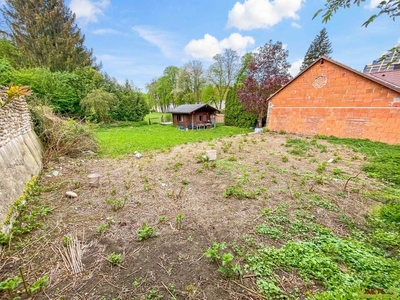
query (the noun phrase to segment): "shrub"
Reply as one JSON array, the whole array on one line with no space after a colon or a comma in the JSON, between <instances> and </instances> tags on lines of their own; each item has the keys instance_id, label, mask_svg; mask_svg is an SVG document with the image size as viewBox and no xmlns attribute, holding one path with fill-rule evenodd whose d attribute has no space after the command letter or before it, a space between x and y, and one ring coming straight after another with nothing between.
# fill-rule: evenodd
<instances>
[{"instance_id":1,"label":"shrub","mask_svg":"<svg viewBox=\"0 0 400 300\"><path fill-rule=\"evenodd\" d=\"M44 145L43 163L45 164L51 160L55 159L60 156L78 156L84 151L97 151L97 144L94 139L93 135L89 128L80 124L73 120L69 120L63 119L55 115L50 107L44 106L35 106L31 108L32 117L35 125L35 131L42 141Z\"/></svg>"}]
</instances>

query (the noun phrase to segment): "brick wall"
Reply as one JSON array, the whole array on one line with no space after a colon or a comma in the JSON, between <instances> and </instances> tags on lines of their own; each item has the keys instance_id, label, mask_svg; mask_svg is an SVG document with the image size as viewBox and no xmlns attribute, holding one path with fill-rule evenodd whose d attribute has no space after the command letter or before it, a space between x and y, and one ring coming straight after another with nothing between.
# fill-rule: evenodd
<instances>
[{"instance_id":1,"label":"brick wall","mask_svg":"<svg viewBox=\"0 0 400 300\"><path fill-rule=\"evenodd\" d=\"M284 130L288 132L311 135L320 134L342 137L365 138L376 141L380 141L392 144L400 143L400 110L399 103L395 102L395 98L400 96L400 94L390 89L329 61L323 60L322 64L318 62L274 96L270 101L268 116L267 127L272 130Z\"/></svg>"}]
</instances>

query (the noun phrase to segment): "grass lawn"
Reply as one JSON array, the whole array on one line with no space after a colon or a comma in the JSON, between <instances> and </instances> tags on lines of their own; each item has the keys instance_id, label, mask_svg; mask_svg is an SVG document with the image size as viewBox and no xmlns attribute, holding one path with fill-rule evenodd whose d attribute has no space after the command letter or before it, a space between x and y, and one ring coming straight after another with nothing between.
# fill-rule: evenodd
<instances>
[{"instance_id":1,"label":"grass lawn","mask_svg":"<svg viewBox=\"0 0 400 300\"><path fill-rule=\"evenodd\" d=\"M100 128L96 134L100 147L100 156L106 156L113 157L121 155L133 153L135 151L144 152L148 150L156 149L169 148L181 144L192 142L213 140L222 137L252 132L250 129L241 128L219 125L216 129L196 130L185 131L177 129L175 126L169 125L165 126L156 124L150 126L128 127Z\"/></svg>"},{"instance_id":2,"label":"grass lawn","mask_svg":"<svg viewBox=\"0 0 400 300\"><path fill-rule=\"evenodd\" d=\"M152 124L156 123L160 123L161 121L162 116L164 116L164 121L167 122L167 119L172 120L172 114L170 113L166 113L154 112L149 114L144 117L144 121L148 124L150 118Z\"/></svg>"}]
</instances>

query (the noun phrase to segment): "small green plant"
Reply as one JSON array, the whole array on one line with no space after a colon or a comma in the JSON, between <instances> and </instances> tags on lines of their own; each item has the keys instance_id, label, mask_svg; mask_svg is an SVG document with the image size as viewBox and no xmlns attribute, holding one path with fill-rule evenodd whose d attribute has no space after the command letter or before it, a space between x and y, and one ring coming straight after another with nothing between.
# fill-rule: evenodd
<instances>
[{"instance_id":1,"label":"small green plant","mask_svg":"<svg viewBox=\"0 0 400 300\"><path fill-rule=\"evenodd\" d=\"M320 172L320 174L324 172L326 169L327 162L323 162L322 164L318 165L317 169L316 169L319 174Z\"/></svg>"},{"instance_id":2,"label":"small green plant","mask_svg":"<svg viewBox=\"0 0 400 300\"><path fill-rule=\"evenodd\" d=\"M166 217L167 216L163 215L159 217L161 218L158 220L162 223L166 223Z\"/></svg>"},{"instance_id":3,"label":"small green plant","mask_svg":"<svg viewBox=\"0 0 400 300\"><path fill-rule=\"evenodd\" d=\"M231 162L236 161L237 161L237 158L235 156L231 156L226 159L229 161L233 161Z\"/></svg>"},{"instance_id":4,"label":"small green plant","mask_svg":"<svg viewBox=\"0 0 400 300\"><path fill-rule=\"evenodd\" d=\"M231 147L232 145L232 141L225 141L223 142L222 151L225 153L227 153Z\"/></svg>"},{"instance_id":5,"label":"small green plant","mask_svg":"<svg viewBox=\"0 0 400 300\"><path fill-rule=\"evenodd\" d=\"M115 196L117 192L117 188L115 187L111 190L110 194L113 196Z\"/></svg>"},{"instance_id":6,"label":"small green plant","mask_svg":"<svg viewBox=\"0 0 400 300\"><path fill-rule=\"evenodd\" d=\"M176 228L179 230L183 229L182 228L182 222L184 218L184 215L181 213L179 213L175 218L176 224Z\"/></svg>"},{"instance_id":7,"label":"small green plant","mask_svg":"<svg viewBox=\"0 0 400 300\"><path fill-rule=\"evenodd\" d=\"M272 239L277 240L282 236L282 230L276 227L278 226L276 224L274 227L268 226L266 224L262 224L258 226L255 228L256 233L266 235ZM282 227L281 225L280 227Z\"/></svg>"},{"instance_id":8,"label":"small green plant","mask_svg":"<svg viewBox=\"0 0 400 300\"><path fill-rule=\"evenodd\" d=\"M211 259L215 262L216 262L221 258L220 253L220 251L226 249L226 247L225 243L221 243L213 242L213 246L208 249L204 251L204 253L206 257Z\"/></svg>"},{"instance_id":9,"label":"small green plant","mask_svg":"<svg viewBox=\"0 0 400 300\"><path fill-rule=\"evenodd\" d=\"M0 245L5 245L9 243L11 239L11 235L4 233L0 232Z\"/></svg>"},{"instance_id":10,"label":"small green plant","mask_svg":"<svg viewBox=\"0 0 400 300\"><path fill-rule=\"evenodd\" d=\"M174 166L174 170L175 172L179 171L180 167L184 164L183 163L179 161L175 163Z\"/></svg>"},{"instance_id":11,"label":"small green plant","mask_svg":"<svg viewBox=\"0 0 400 300\"><path fill-rule=\"evenodd\" d=\"M99 233L101 237L102 236L106 230L110 227L110 224L108 223L104 223L102 224L97 227L96 228L96 229Z\"/></svg>"},{"instance_id":12,"label":"small green plant","mask_svg":"<svg viewBox=\"0 0 400 300\"><path fill-rule=\"evenodd\" d=\"M188 185L189 183L190 182L186 179L182 179L182 184L184 185Z\"/></svg>"},{"instance_id":13,"label":"small green plant","mask_svg":"<svg viewBox=\"0 0 400 300\"><path fill-rule=\"evenodd\" d=\"M62 244L64 247L68 247L68 246L72 245L73 241L73 238L69 236L65 235L67 236L63 236L62 240Z\"/></svg>"},{"instance_id":14,"label":"small green plant","mask_svg":"<svg viewBox=\"0 0 400 300\"><path fill-rule=\"evenodd\" d=\"M239 265L233 263L234 259L234 255L230 252L224 253L221 251L226 249L225 243L218 243L214 242L212 246L203 253L208 258L212 259L215 262L221 266L217 270L227 278L231 278L240 276L242 272Z\"/></svg>"},{"instance_id":15,"label":"small green plant","mask_svg":"<svg viewBox=\"0 0 400 300\"><path fill-rule=\"evenodd\" d=\"M118 265L122 263L122 254L117 254L113 252L114 253L112 253L108 256L108 260L114 265Z\"/></svg>"},{"instance_id":16,"label":"small green plant","mask_svg":"<svg viewBox=\"0 0 400 300\"><path fill-rule=\"evenodd\" d=\"M159 294L160 293L156 290L150 290L146 298L146 299L150 300L155 299L159 299L163 298L163 296Z\"/></svg>"},{"instance_id":17,"label":"small green plant","mask_svg":"<svg viewBox=\"0 0 400 300\"><path fill-rule=\"evenodd\" d=\"M334 168L333 170L333 174L337 176L341 175L345 172L341 169L339 168Z\"/></svg>"},{"instance_id":18,"label":"small green plant","mask_svg":"<svg viewBox=\"0 0 400 300\"><path fill-rule=\"evenodd\" d=\"M106 201L110 206L113 211L117 211L121 209L125 206L126 201L124 197L124 201L115 199L108 198Z\"/></svg>"},{"instance_id":19,"label":"small green plant","mask_svg":"<svg viewBox=\"0 0 400 300\"><path fill-rule=\"evenodd\" d=\"M132 182L132 181L133 180L124 180L123 183L124 181L124 186L127 191L131 186Z\"/></svg>"},{"instance_id":20,"label":"small green plant","mask_svg":"<svg viewBox=\"0 0 400 300\"><path fill-rule=\"evenodd\" d=\"M111 225L114 221L115 220L111 217L107 217L106 219L106 223L101 224L100 226L96 227L96 229L99 233L102 236L105 231L109 228L110 228Z\"/></svg>"},{"instance_id":21,"label":"small green plant","mask_svg":"<svg viewBox=\"0 0 400 300\"><path fill-rule=\"evenodd\" d=\"M282 161L283 162L288 162L289 160L287 156L283 155L282 157L281 155Z\"/></svg>"},{"instance_id":22,"label":"small green plant","mask_svg":"<svg viewBox=\"0 0 400 300\"><path fill-rule=\"evenodd\" d=\"M15 299L17 291L16 290L18 287L22 282L22 278L18 276L14 276L16 277L11 277L1 282L0 283L0 290L5 291L7 292L10 298L11 299Z\"/></svg>"},{"instance_id":23,"label":"small green plant","mask_svg":"<svg viewBox=\"0 0 400 300\"><path fill-rule=\"evenodd\" d=\"M206 169L212 169L216 168L217 165L215 161L207 161L203 163L203 167Z\"/></svg>"},{"instance_id":24,"label":"small green plant","mask_svg":"<svg viewBox=\"0 0 400 300\"><path fill-rule=\"evenodd\" d=\"M49 276L47 275L44 276L36 281L28 287L29 293L27 294L33 294L41 290L42 290L42 288L48 285L49 280Z\"/></svg>"},{"instance_id":25,"label":"small green plant","mask_svg":"<svg viewBox=\"0 0 400 300\"><path fill-rule=\"evenodd\" d=\"M138 236L138 240L141 241L154 237L158 236L158 233L157 233L155 228L153 227L148 226L147 223L143 223L143 225L139 228L137 232Z\"/></svg>"}]
</instances>

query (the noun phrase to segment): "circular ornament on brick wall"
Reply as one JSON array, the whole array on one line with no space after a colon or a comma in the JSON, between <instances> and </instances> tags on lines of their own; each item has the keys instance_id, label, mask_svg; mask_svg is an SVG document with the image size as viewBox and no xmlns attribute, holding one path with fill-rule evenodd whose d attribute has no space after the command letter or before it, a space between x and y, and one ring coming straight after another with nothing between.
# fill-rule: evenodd
<instances>
[{"instance_id":1,"label":"circular ornament on brick wall","mask_svg":"<svg viewBox=\"0 0 400 300\"><path fill-rule=\"evenodd\" d=\"M325 86L327 82L327 77L322 75L323 76L318 76L314 79L312 84L314 88L321 88Z\"/></svg>"}]
</instances>

